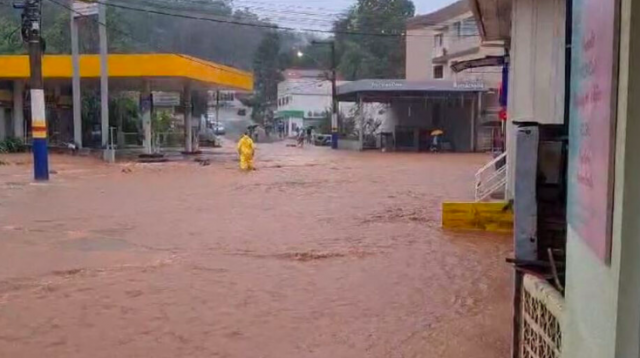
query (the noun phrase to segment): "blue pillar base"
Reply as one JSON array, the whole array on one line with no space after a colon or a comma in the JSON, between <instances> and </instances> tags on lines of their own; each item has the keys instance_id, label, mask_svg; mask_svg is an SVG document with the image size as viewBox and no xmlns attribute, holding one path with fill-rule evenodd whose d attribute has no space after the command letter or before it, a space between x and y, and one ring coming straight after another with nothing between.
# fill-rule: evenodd
<instances>
[{"instance_id":1,"label":"blue pillar base","mask_svg":"<svg viewBox=\"0 0 640 358\"><path fill-rule=\"evenodd\" d=\"M46 138L33 138L33 148L34 170L34 174L35 180L41 181L45 181L49 180L48 150Z\"/></svg>"},{"instance_id":2,"label":"blue pillar base","mask_svg":"<svg viewBox=\"0 0 640 358\"><path fill-rule=\"evenodd\" d=\"M332 139L332 146L331 144L332 149L338 149L338 133L332 133L331 137Z\"/></svg>"}]
</instances>

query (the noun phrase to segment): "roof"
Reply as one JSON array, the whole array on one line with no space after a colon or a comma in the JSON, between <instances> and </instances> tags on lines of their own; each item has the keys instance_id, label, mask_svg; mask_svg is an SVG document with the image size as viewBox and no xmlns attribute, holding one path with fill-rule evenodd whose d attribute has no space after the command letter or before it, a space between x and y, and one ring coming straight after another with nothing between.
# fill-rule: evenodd
<instances>
[{"instance_id":1,"label":"roof","mask_svg":"<svg viewBox=\"0 0 640 358\"><path fill-rule=\"evenodd\" d=\"M471 11L468 0L458 0L458 1L450 5L428 14L413 17L406 22L407 29L417 29L437 25L446 21L464 14L465 13Z\"/></svg>"},{"instance_id":2,"label":"roof","mask_svg":"<svg viewBox=\"0 0 640 358\"><path fill-rule=\"evenodd\" d=\"M176 54L110 54L108 58L109 77L113 80L139 80L159 78L166 83L170 82L176 86L182 86L185 79L206 88L224 88L248 91L253 91L253 77L251 73L186 55ZM0 57L0 80L26 78L30 77L29 60L27 55L6 55ZM44 55L42 63L43 75L44 79L66 79L72 77L72 61L70 55ZM82 78L100 78L100 55L80 55L80 74Z\"/></svg>"},{"instance_id":3,"label":"roof","mask_svg":"<svg viewBox=\"0 0 640 358\"><path fill-rule=\"evenodd\" d=\"M484 41L509 41L511 34L512 0L466 0L469 4L470 8L473 13L479 28L481 36Z\"/></svg>"},{"instance_id":4,"label":"roof","mask_svg":"<svg viewBox=\"0 0 640 358\"><path fill-rule=\"evenodd\" d=\"M442 80L418 81L413 81L390 79L385 80L371 79L366 79L346 83L337 87L337 95L340 101L356 101L358 95L367 96L378 96L399 97L407 95L425 95L431 93L439 94L446 93L468 93L486 91L483 83L458 82Z\"/></svg>"},{"instance_id":5,"label":"roof","mask_svg":"<svg viewBox=\"0 0 640 358\"><path fill-rule=\"evenodd\" d=\"M323 78L323 79L327 77L325 70L303 69L286 69L283 74L285 79L299 79L312 78L314 79Z\"/></svg>"}]
</instances>

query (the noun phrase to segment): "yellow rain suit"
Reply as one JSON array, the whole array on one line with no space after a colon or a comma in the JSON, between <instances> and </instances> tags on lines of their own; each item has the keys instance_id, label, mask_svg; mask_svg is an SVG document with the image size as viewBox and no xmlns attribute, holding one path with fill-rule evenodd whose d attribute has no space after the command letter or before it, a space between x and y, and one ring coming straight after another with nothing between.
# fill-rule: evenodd
<instances>
[{"instance_id":1,"label":"yellow rain suit","mask_svg":"<svg viewBox=\"0 0 640 358\"><path fill-rule=\"evenodd\" d=\"M245 134L238 142L237 146L237 150L240 157L240 168L243 170L254 170L253 161L254 154L255 150L254 142L249 136Z\"/></svg>"}]
</instances>

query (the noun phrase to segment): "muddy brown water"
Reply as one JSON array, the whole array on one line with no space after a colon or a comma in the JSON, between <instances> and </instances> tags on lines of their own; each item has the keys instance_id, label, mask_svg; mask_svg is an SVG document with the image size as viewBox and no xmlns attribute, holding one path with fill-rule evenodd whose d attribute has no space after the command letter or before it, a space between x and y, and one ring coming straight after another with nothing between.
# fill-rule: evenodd
<instances>
[{"instance_id":1,"label":"muddy brown water","mask_svg":"<svg viewBox=\"0 0 640 358\"><path fill-rule=\"evenodd\" d=\"M488 159L486 155L450 154L348 153L322 148L290 148L277 143L259 146L256 173L239 173L230 148L218 149L207 167L191 162L156 165L105 165L86 158L53 157L52 166L57 172L48 184L30 184L29 156L0 157L13 164L0 166L0 357L376 357L493 358L509 356L511 270L503 263L511 250L509 236L448 232L439 228L441 201L471 199L474 171Z\"/></svg>"}]
</instances>

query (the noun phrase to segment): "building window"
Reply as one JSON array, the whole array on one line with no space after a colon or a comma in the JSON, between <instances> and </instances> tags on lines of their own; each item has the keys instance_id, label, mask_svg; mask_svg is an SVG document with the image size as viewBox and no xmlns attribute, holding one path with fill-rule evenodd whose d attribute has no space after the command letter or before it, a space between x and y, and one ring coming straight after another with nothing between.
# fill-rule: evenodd
<instances>
[{"instance_id":1,"label":"building window","mask_svg":"<svg viewBox=\"0 0 640 358\"><path fill-rule=\"evenodd\" d=\"M443 45L443 34L438 34L434 35L434 48L442 47Z\"/></svg>"},{"instance_id":2,"label":"building window","mask_svg":"<svg viewBox=\"0 0 640 358\"><path fill-rule=\"evenodd\" d=\"M457 33L459 37L474 36L480 35L479 34L479 32L477 24L474 18L468 18L458 23L456 23L457 27Z\"/></svg>"},{"instance_id":3,"label":"building window","mask_svg":"<svg viewBox=\"0 0 640 358\"><path fill-rule=\"evenodd\" d=\"M437 65L433 66L433 78L436 79L443 79L444 77L444 66L442 65Z\"/></svg>"}]
</instances>

